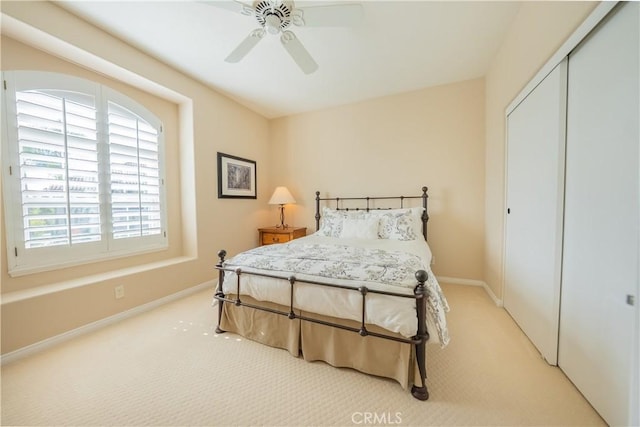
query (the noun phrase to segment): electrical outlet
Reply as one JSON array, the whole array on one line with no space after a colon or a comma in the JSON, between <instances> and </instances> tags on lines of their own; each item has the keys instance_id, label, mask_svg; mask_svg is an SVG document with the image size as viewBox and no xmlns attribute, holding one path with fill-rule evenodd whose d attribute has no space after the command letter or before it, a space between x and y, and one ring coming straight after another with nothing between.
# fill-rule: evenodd
<instances>
[{"instance_id":1,"label":"electrical outlet","mask_svg":"<svg viewBox=\"0 0 640 427\"><path fill-rule=\"evenodd\" d=\"M431 264L432 266L436 264L436 259L434 255L433 255L431 260Z\"/></svg>"},{"instance_id":2,"label":"electrical outlet","mask_svg":"<svg viewBox=\"0 0 640 427\"><path fill-rule=\"evenodd\" d=\"M124 297L125 296L124 289L124 285L119 285L114 288L115 297L116 299L120 299Z\"/></svg>"}]
</instances>

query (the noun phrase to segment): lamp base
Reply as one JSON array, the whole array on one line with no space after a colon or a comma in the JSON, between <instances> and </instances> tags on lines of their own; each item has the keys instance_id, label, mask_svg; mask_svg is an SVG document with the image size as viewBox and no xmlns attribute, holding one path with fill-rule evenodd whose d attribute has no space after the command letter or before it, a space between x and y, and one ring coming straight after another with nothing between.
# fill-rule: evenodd
<instances>
[{"instance_id":1,"label":"lamp base","mask_svg":"<svg viewBox=\"0 0 640 427\"><path fill-rule=\"evenodd\" d=\"M280 228L285 229L290 227L288 225L284 223L284 204L280 204L280 219L281 223L278 225L276 225L276 228Z\"/></svg>"}]
</instances>

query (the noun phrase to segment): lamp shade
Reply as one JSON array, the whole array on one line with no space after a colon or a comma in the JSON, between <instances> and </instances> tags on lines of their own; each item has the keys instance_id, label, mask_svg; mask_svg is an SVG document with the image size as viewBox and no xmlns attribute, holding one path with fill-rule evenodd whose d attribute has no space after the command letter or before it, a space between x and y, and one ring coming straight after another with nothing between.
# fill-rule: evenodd
<instances>
[{"instance_id":1,"label":"lamp shade","mask_svg":"<svg viewBox=\"0 0 640 427\"><path fill-rule=\"evenodd\" d=\"M275 190L271 198L268 203L271 204L276 204L280 205L297 203L287 188L283 186L278 186Z\"/></svg>"}]
</instances>

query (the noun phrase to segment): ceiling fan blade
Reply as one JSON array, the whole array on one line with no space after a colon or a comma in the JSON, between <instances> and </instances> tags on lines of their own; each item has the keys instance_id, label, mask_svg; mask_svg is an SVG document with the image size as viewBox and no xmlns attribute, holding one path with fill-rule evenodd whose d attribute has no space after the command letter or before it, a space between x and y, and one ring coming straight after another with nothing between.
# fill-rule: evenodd
<instances>
[{"instance_id":1,"label":"ceiling fan blade","mask_svg":"<svg viewBox=\"0 0 640 427\"><path fill-rule=\"evenodd\" d=\"M265 35L265 30L261 28L252 31L225 59L226 62L234 63L238 62L246 56Z\"/></svg>"},{"instance_id":2,"label":"ceiling fan blade","mask_svg":"<svg viewBox=\"0 0 640 427\"><path fill-rule=\"evenodd\" d=\"M284 47L293 59L306 75L312 73L318 69L318 65L292 31L284 31L281 36L280 40Z\"/></svg>"},{"instance_id":3,"label":"ceiling fan blade","mask_svg":"<svg viewBox=\"0 0 640 427\"><path fill-rule=\"evenodd\" d=\"M364 14L362 4L351 3L349 4L342 4L296 8L293 15L293 24L300 26L306 26L310 27L325 26L331 27L352 26L357 24L361 21Z\"/></svg>"},{"instance_id":4,"label":"ceiling fan blade","mask_svg":"<svg viewBox=\"0 0 640 427\"><path fill-rule=\"evenodd\" d=\"M253 7L249 4L244 3L236 0L200 0L197 2L228 10L234 12L249 16L254 16L254 11Z\"/></svg>"}]
</instances>

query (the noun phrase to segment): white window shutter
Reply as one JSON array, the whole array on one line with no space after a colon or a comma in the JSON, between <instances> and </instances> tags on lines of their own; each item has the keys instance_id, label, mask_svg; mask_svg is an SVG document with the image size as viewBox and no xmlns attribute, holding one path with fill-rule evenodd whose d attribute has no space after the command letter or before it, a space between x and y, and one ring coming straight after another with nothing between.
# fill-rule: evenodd
<instances>
[{"instance_id":1,"label":"white window shutter","mask_svg":"<svg viewBox=\"0 0 640 427\"><path fill-rule=\"evenodd\" d=\"M4 104L7 120L2 121L2 133L7 136L7 143L2 144L3 179L8 269L10 275L15 276L164 249L168 246L163 171L163 146L162 123L152 112L127 96L91 81L61 74L35 71L8 71L1 74L5 80Z\"/></svg>"},{"instance_id":2,"label":"white window shutter","mask_svg":"<svg viewBox=\"0 0 640 427\"><path fill-rule=\"evenodd\" d=\"M22 200L22 213L25 249L76 244L101 240L100 208L98 188L97 155L97 123L95 101L93 97L72 92L40 90L16 91L17 130Z\"/></svg>"},{"instance_id":3,"label":"white window shutter","mask_svg":"<svg viewBox=\"0 0 640 427\"><path fill-rule=\"evenodd\" d=\"M108 102L109 143L111 204L112 216L112 237L116 239L160 234L162 232L161 219L159 157L159 139L158 131L140 117L123 107L113 102Z\"/></svg>"}]
</instances>

